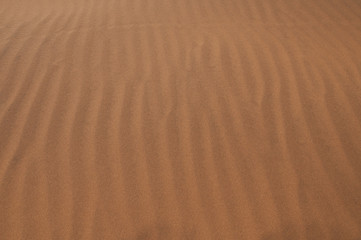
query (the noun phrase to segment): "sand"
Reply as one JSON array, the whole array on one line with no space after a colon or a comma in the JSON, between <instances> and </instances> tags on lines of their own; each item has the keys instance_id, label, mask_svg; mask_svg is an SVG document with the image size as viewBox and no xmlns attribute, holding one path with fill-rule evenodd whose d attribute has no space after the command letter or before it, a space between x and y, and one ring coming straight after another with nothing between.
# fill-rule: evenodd
<instances>
[{"instance_id":1,"label":"sand","mask_svg":"<svg viewBox=\"0 0 361 240\"><path fill-rule=\"evenodd\" d=\"M0 0L0 240L49 240L190 239L290 240L295 239L333 239L352 240L361 239L361 2L357 0L179 0Z\"/></svg>"}]
</instances>

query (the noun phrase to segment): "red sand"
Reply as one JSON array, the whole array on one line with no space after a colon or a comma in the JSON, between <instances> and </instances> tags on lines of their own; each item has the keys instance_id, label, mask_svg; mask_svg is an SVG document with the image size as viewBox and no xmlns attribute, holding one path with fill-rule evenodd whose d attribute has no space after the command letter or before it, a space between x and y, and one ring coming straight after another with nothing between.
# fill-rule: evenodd
<instances>
[{"instance_id":1,"label":"red sand","mask_svg":"<svg viewBox=\"0 0 361 240\"><path fill-rule=\"evenodd\" d=\"M160 0L0 0L0 240L97 239L102 240L115 239L236 239L256 240L331 239L353 240L361 238L361 3L357 0L186 0L182 1Z\"/></svg>"}]
</instances>

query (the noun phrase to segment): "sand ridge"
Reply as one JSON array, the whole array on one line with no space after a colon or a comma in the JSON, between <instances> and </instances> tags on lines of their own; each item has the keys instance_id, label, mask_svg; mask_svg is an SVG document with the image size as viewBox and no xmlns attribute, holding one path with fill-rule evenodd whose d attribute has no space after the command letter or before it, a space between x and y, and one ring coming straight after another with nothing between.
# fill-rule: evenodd
<instances>
[{"instance_id":1,"label":"sand ridge","mask_svg":"<svg viewBox=\"0 0 361 240\"><path fill-rule=\"evenodd\" d=\"M59 1L39 0L21 1L0 0L0 239L261 239L360 239L361 231L361 5L357 0L288 1L284 0L173 1L167 0L73 0Z\"/></svg>"}]
</instances>

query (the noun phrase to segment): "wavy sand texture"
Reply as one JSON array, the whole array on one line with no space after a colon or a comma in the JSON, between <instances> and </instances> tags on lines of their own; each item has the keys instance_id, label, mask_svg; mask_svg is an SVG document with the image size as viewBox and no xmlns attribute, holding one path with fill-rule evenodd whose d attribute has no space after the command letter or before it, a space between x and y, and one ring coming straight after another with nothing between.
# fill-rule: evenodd
<instances>
[{"instance_id":1,"label":"wavy sand texture","mask_svg":"<svg viewBox=\"0 0 361 240\"><path fill-rule=\"evenodd\" d=\"M124 239L243 239L250 240L335 239L352 240L361 239L361 2L357 0L185 0L181 1L163 0L0 0L0 239L8 240L91 239L113 240Z\"/></svg>"}]
</instances>

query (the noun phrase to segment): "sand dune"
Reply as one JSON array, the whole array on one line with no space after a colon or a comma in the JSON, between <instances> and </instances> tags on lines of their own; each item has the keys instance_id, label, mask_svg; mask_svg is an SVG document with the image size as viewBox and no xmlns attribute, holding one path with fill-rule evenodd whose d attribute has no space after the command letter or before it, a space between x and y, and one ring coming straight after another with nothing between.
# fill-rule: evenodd
<instances>
[{"instance_id":1,"label":"sand dune","mask_svg":"<svg viewBox=\"0 0 361 240\"><path fill-rule=\"evenodd\" d=\"M38 239L261 239L335 239L354 240L361 239L361 4L359 0L271 0L188 0L182 1L160 0L54 0L0 0L0 240Z\"/></svg>"}]
</instances>

